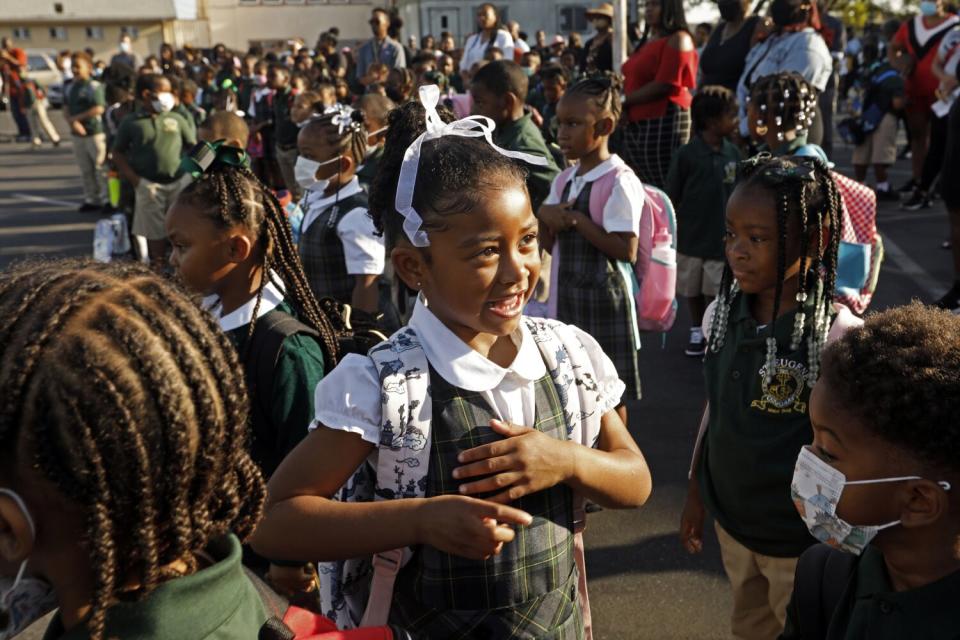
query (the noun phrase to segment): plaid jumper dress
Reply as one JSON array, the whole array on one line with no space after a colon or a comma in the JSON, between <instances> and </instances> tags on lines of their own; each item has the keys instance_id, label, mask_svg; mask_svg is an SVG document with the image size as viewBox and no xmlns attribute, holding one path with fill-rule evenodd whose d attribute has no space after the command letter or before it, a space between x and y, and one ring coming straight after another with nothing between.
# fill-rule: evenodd
<instances>
[{"instance_id":1,"label":"plaid jumper dress","mask_svg":"<svg viewBox=\"0 0 960 640\"><path fill-rule=\"evenodd\" d=\"M560 248L557 282L564 283L557 289L557 319L562 322L576 325L594 337L613 362L620 378L626 385L624 399L642 397L638 361L639 344L635 341L629 306L635 304L631 291L614 261L591 244L581 233L573 229L559 233L556 240ZM590 212L590 196L594 182L587 182L579 193L573 209L583 212ZM568 202L573 179L566 184L561 202Z\"/></svg>"},{"instance_id":2,"label":"plaid jumper dress","mask_svg":"<svg viewBox=\"0 0 960 640\"><path fill-rule=\"evenodd\" d=\"M530 526L517 529L517 539L503 547L502 553L483 562L454 556L425 545L418 547L410 563L401 571L394 592L391 621L420 638L455 639L579 639L583 637L581 613L577 598L577 577L573 549L573 494L564 484L522 498L513 505L530 513L535 518ZM487 425L495 416L481 393L466 391L448 383L430 367L430 375L433 410L433 433L426 497L458 493L459 484L450 474L458 466L457 455L464 450L503 439ZM559 439L567 439L567 425L562 404L549 373L536 382L536 429Z\"/></svg>"},{"instance_id":3,"label":"plaid jumper dress","mask_svg":"<svg viewBox=\"0 0 960 640\"><path fill-rule=\"evenodd\" d=\"M309 285L316 298L329 297L350 304L354 286L353 278L347 273L344 248L341 240L337 233L337 227L345 215L356 208L368 209L367 193L359 192L343 199L324 210L305 231L301 228L299 253Z\"/></svg>"}]
</instances>

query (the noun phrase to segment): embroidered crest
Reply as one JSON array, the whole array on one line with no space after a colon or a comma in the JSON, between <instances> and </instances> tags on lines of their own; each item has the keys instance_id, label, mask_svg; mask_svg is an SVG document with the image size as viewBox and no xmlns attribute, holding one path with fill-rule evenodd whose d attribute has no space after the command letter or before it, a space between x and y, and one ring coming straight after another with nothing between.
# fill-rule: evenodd
<instances>
[{"instance_id":1,"label":"embroidered crest","mask_svg":"<svg viewBox=\"0 0 960 640\"><path fill-rule=\"evenodd\" d=\"M807 367L802 363L794 360L778 359L776 363L772 376L767 376L767 366L762 367L760 371L761 385L761 399L751 401L751 407L772 414L807 413L807 403L802 400L803 393L807 385Z\"/></svg>"}]
</instances>

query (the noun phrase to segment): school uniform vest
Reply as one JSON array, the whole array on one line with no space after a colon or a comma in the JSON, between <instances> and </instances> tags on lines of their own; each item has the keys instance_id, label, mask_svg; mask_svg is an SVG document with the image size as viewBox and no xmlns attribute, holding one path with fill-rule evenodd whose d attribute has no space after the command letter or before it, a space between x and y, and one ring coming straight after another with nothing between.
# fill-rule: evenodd
<instances>
[{"instance_id":1,"label":"school uniform vest","mask_svg":"<svg viewBox=\"0 0 960 640\"><path fill-rule=\"evenodd\" d=\"M626 384L625 398L639 398L641 391L637 354L640 344L635 344L630 307L635 304L632 294L614 261L594 246L575 228L556 235L560 251L557 282L563 284L553 295L557 296L557 319L565 323L575 325L589 332L613 361L620 377ZM587 182L578 195L573 209L590 214L591 193L595 182ZM560 202L568 202L573 179L564 188Z\"/></svg>"},{"instance_id":2,"label":"school uniform vest","mask_svg":"<svg viewBox=\"0 0 960 640\"><path fill-rule=\"evenodd\" d=\"M323 211L301 235L299 246L299 254L311 289L317 298L329 297L350 304L354 286L353 279L347 272L343 244L337 233L337 228L344 216L356 208L368 209L367 195L362 191L340 200Z\"/></svg>"},{"instance_id":3,"label":"school uniform vest","mask_svg":"<svg viewBox=\"0 0 960 640\"><path fill-rule=\"evenodd\" d=\"M568 485L562 484L522 498L513 505L533 515L532 525L518 529L516 539L503 547L502 553L483 562L451 555L424 544L417 549L410 563L401 571L394 593L391 621L419 636L434 638L463 637L500 638L580 639L583 635L583 623L577 599L577 576L573 545L573 494ZM464 450L503 439L487 425L496 417L481 393L463 390L447 382L431 366L430 375L433 408L430 470L426 478L426 497L459 493L459 483L450 474L458 466L457 455ZM558 439L566 439L567 426L558 392L549 374L536 381L536 429Z\"/></svg>"}]
</instances>

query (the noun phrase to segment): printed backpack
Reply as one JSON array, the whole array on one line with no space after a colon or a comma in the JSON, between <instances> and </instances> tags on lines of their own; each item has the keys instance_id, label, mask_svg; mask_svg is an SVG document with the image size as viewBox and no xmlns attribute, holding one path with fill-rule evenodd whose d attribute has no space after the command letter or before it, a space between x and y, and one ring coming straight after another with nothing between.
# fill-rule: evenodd
<instances>
[{"instance_id":1,"label":"printed backpack","mask_svg":"<svg viewBox=\"0 0 960 640\"><path fill-rule=\"evenodd\" d=\"M659 332L669 331L675 320L677 312L676 293L677 268L676 263L677 236L675 211L669 196L658 188L648 185L643 185L645 197L640 221L636 262L623 269L635 298L637 328L642 331ZM604 207L617 183L619 176L632 171L625 163L618 163L610 171L594 180L590 196L589 213L595 223L602 226ZM557 191L561 194L576 170L575 166L566 169L558 175Z\"/></svg>"},{"instance_id":2,"label":"printed backpack","mask_svg":"<svg viewBox=\"0 0 960 640\"><path fill-rule=\"evenodd\" d=\"M426 493L430 454L432 406L429 391L429 365L416 333L411 327L404 327L368 353L377 369L381 385L381 435L376 454L363 463L332 499L344 502L356 502L423 497ZM388 620L396 577L413 555L411 548L388 550L368 557L318 563L320 596L324 615L343 629L382 627ZM589 356L571 328L557 321L524 317L558 392L566 418L568 439L593 448L599 438L601 414L596 410L599 393ZM581 530L585 519L584 499L575 496L574 549L579 576L578 593L588 639L590 620Z\"/></svg>"},{"instance_id":3,"label":"printed backpack","mask_svg":"<svg viewBox=\"0 0 960 640\"><path fill-rule=\"evenodd\" d=\"M840 192L843 206L843 226L839 251L835 298L858 314L862 314L869 305L876 287L884 255L882 238L877 230L876 221L877 206L875 192L867 186L836 172L831 172Z\"/></svg>"}]
</instances>

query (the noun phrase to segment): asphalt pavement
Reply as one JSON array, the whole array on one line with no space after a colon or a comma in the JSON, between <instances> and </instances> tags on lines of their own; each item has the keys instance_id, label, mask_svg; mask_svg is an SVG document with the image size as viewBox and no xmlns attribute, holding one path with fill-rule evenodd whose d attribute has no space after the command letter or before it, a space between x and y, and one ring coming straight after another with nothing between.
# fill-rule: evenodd
<instances>
[{"instance_id":1,"label":"asphalt pavement","mask_svg":"<svg viewBox=\"0 0 960 640\"><path fill-rule=\"evenodd\" d=\"M651 466L655 487L649 503L641 509L623 512L607 511L590 515L586 532L588 577L595 632L597 640L628 638L675 639L727 639L731 597L722 568L717 543L711 527L707 527L704 553L694 557L682 551L676 533L685 494L687 469L704 397L700 362L683 354L690 320L682 308L675 327L666 335L646 336L641 355L643 399L629 407L629 427ZM93 226L99 216L75 212L81 201L80 181L68 137L59 148L32 149L28 144L0 143L0 268L15 260L42 255L92 255ZM947 235L946 213L939 201L932 208L914 212L900 211L896 204L882 203L877 220L885 241L886 255L872 309L900 305L916 297L927 303L941 296L951 281L950 253L940 248ZM890 171L895 186L909 179L909 163L901 161ZM839 171L849 173L850 148L840 147L835 154ZM8 113L0 113L0 138L14 129ZM67 131L59 111L50 115L62 131Z\"/></svg>"}]
</instances>

